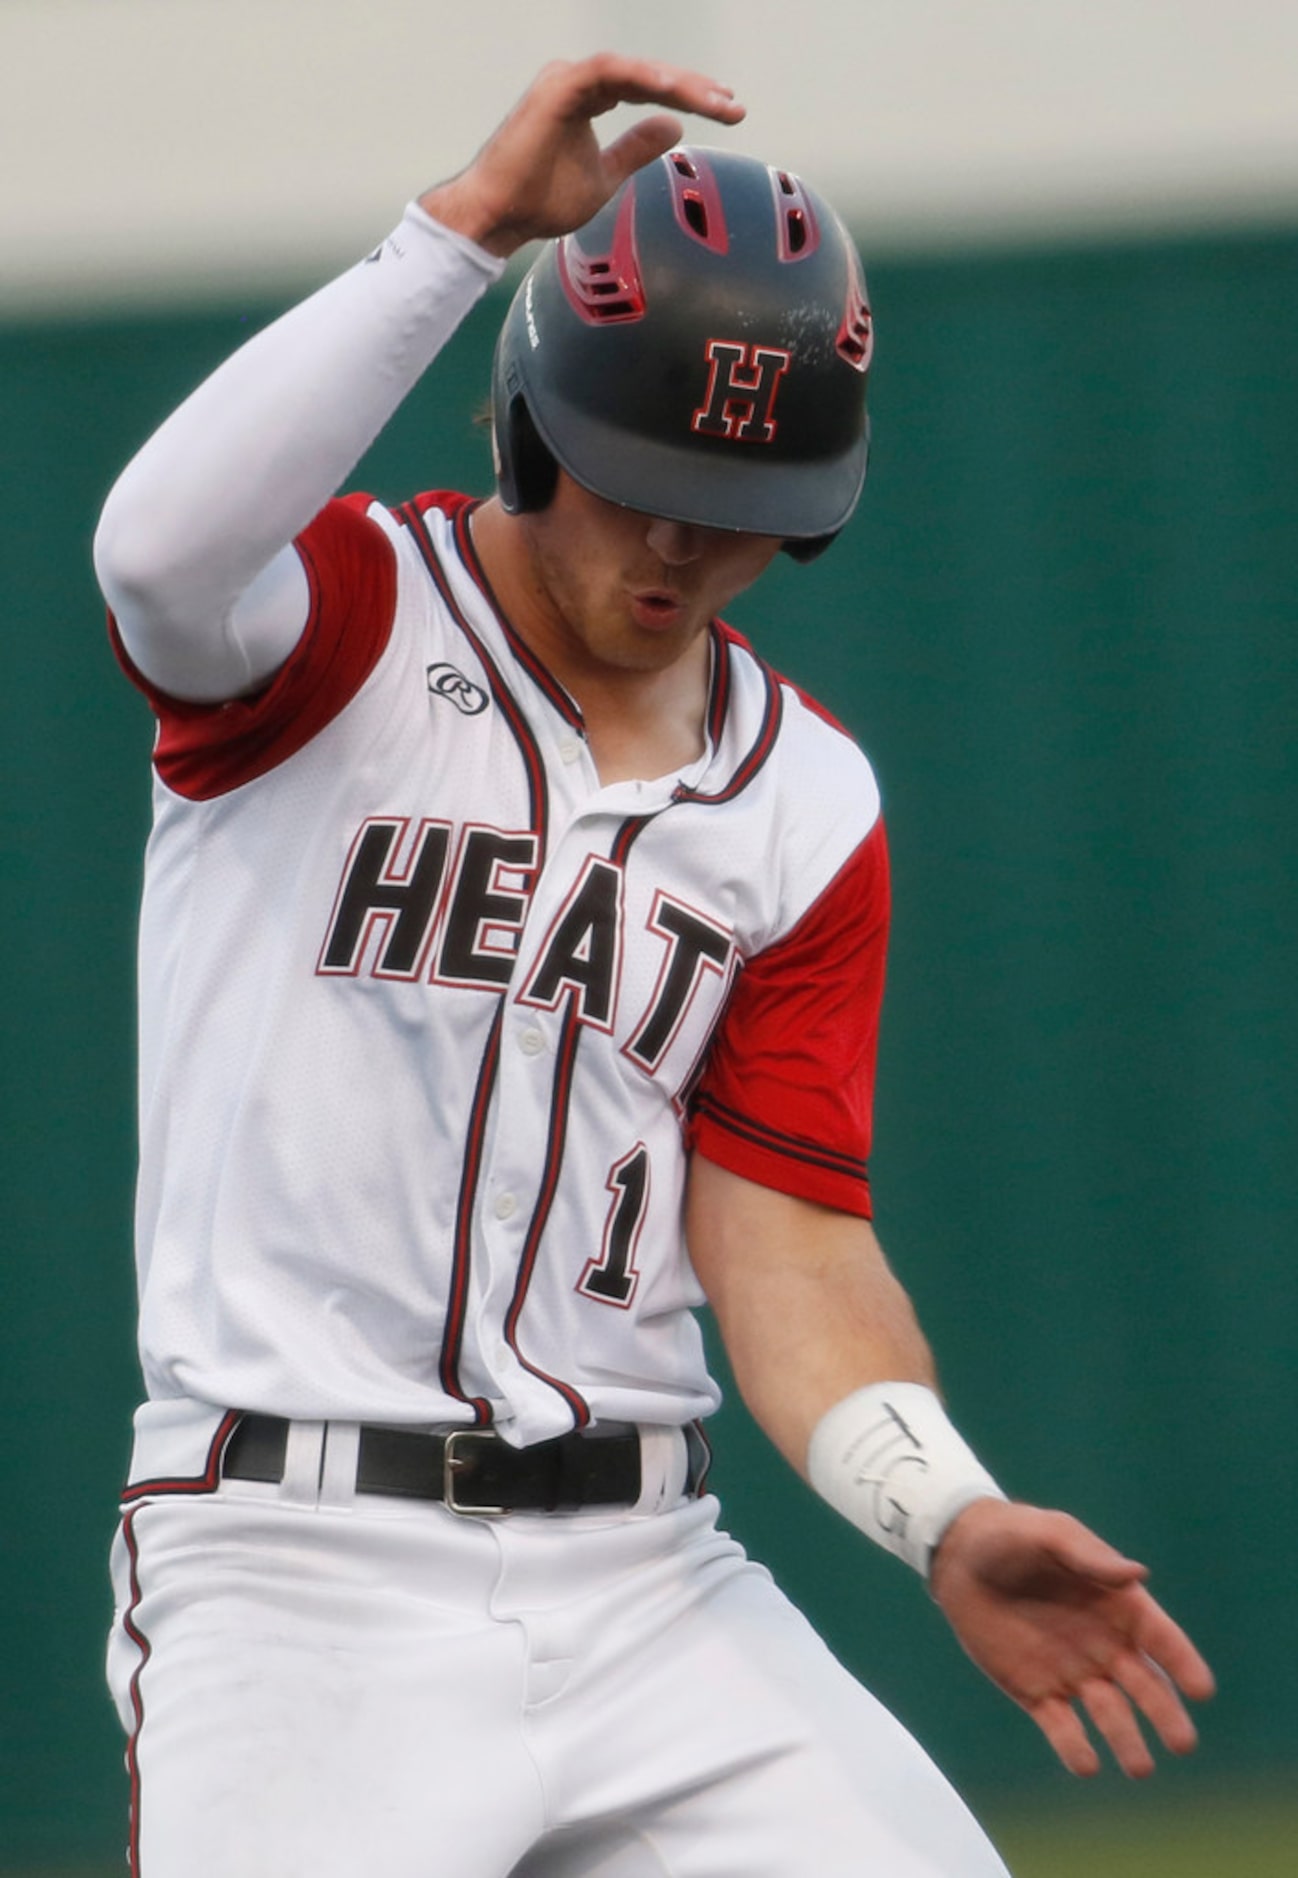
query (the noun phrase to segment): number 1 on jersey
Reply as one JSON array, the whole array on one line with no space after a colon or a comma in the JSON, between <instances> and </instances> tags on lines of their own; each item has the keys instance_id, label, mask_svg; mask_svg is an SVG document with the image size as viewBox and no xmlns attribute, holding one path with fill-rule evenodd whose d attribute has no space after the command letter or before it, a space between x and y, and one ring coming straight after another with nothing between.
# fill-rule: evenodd
<instances>
[{"instance_id":1,"label":"number 1 on jersey","mask_svg":"<svg viewBox=\"0 0 1298 1878\"><path fill-rule=\"evenodd\" d=\"M606 1220L600 1255L588 1262L575 1288L593 1299L623 1308L629 1307L640 1276L634 1261L636 1247L647 1206L649 1187L649 1159L644 1143L639 1143L611 1168L605 1187L614 1195Z\"/></svg>"}]
</instances>

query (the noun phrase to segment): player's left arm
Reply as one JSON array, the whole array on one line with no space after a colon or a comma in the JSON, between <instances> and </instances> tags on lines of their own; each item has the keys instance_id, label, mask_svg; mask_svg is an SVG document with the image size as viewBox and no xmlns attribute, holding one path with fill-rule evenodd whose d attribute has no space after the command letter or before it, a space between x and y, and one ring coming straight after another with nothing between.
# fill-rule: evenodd
<instances>
[{"instance_id":1,"label":"player's left arm","mask_svg":"<svg viewBox=\"0 0 1298 1878\"><path fill-rule=\"evenodd\" d=\"M914 1381L935 1387L934 1361L907 1293L891 1269L868 1220L755 1183L697 1153L692 1158L687 1199L687 1236L692 1263L716 1316L738 1386L751 1413L788 1461L804 1474L810 1437L824 1413L854 1390L877 1380Z\"/></svg>"},{"instance_id":2,"label":"player's left arm","mask_svg":"<svg viewBox=\"0 0 1298 1878\"><path fill-rule=\"evenodd\" d=\"M964 1507L941 1534L931 1563L930 1588L970 1657L1033 1718L1069 1772L1094 1774L1100 1762L1078 1711L1084 1710L1127 1774L1142 1777L1154 1768L1137 1716L1143 1715L1170 1752L1188 1753L1197 1737L1182 1696L1201 1700L1213 1693L1212 1673L1192 1643L1145 1589L1146 1568L1118 1553L1068 1514L983 1496ZM692 1262L715 1313L740 1392L758 1423L795 1468L806 1477L811 1438L827 1412L862 1388L881 1383L936 1386L933 1359L913 1308L866 1220L755 1184L695 1153L687 1200L687 1229Z\"/></svg>"}]
</instances>

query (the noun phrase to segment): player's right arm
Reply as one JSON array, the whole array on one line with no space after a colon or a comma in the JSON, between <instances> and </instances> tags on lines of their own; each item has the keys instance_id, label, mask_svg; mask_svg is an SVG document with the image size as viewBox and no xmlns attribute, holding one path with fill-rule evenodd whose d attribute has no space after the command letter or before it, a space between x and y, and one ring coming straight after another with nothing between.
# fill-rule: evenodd
<instances>
[{"instance_id":1,"label":"player's right arm","mask_svg":"<svg viewBox=\"0 0 1298 1878\"><path fill-rule=\"evenodd\" d=\"M590 121L621 101L665 104L733 123L743 112L714 80L654 63L601 55L575 64L548 66L465 172L421 196L381 249L259 334L192 394L130 463L108 497L95 541L95 567L127 651L146 681L175 697L210 703L254 692L289 657L308 619L307 575L290 545L336 491L501 266L523 241L575 228L597 210L630 171L671 146L682 128L672 115L653 114L601 151Z\"/></svg>"},{"instance_id":2,"label":"player's right arm","mask_svg":"<svg viewBox=\"0 0 1298 1878\"><path fill-rule=\"evenodd\" d=\"M95 541L95 567L127 652L148 682L175 697L210 703L244 694L261 685L290 654L308 618L307 576L290 544L327 502L500 266L466 242L413 209L382 248L260 333L199 386L130 462L107 499Z\"/></svg>"}]
</instances>

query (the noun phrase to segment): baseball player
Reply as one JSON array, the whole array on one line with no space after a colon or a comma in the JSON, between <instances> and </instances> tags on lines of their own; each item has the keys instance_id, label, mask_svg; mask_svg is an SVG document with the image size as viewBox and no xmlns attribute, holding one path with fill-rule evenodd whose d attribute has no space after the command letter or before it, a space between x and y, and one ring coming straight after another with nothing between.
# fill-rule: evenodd
<instances>
[{"instance_id":1,"label":"baseball player","mask_svg":"<svg viewBox=\"0 0 1298 1878\"><path fill-rule=\"evenodd\" d=\"M742 107L702 75L610 55L547 68L465 172L423 195L379 248L228 360L150 439L109 496L95 546L119 658L157 711L155 807L141 918L140 1408L117 1548L110 1680L129 1740L132 1869L145 1878L806 1878L993 1878L1001 1861L933 1765L718 1526L700 1423L717 1404L693 1309L710 1300L745 1398L777 1446L848 1519L923 1573L966 1650L1038 1723L1067 1768L1096 1769L1084 1711L1129 1774L1151 1768L1137 1713L1175 1753L1195 1741L1183 1700L1210 1693L1209 1670L1127 1560L1067 1516L1009 1502L948 1421L916 1318L872 1235L866 1160L889 888L878 793L868 762L844 731L721 620L780 551L809 560L847 523L864 478L871 317L857 253L832 209L797 174L679 143L678 110L732 125ZM547 238L503 325L494 370L495 495L421 494L397 508L336 490L510 254ZM602 150L591 121L622 100L664 106Z\"/></svg>"}]
</instances>

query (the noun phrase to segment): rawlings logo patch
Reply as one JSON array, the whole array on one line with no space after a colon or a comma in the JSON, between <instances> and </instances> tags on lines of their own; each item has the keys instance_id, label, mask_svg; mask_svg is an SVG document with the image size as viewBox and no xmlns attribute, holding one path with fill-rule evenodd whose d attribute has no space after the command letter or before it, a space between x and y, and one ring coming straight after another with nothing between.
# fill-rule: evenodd
<instances>
[{"instance_id":1,"label":"rawlings logo patch","mask_svg":"<svg viewBox=\"0 0 1298 1878\"><path fill-rule=\"evenodd\" d=\"M470 716L481 714L488 706L489 698L486 692L449 663L437 663L427 667L427 685L431 695L447 699L463 714Z\"/></svg>"}]
</instances>

